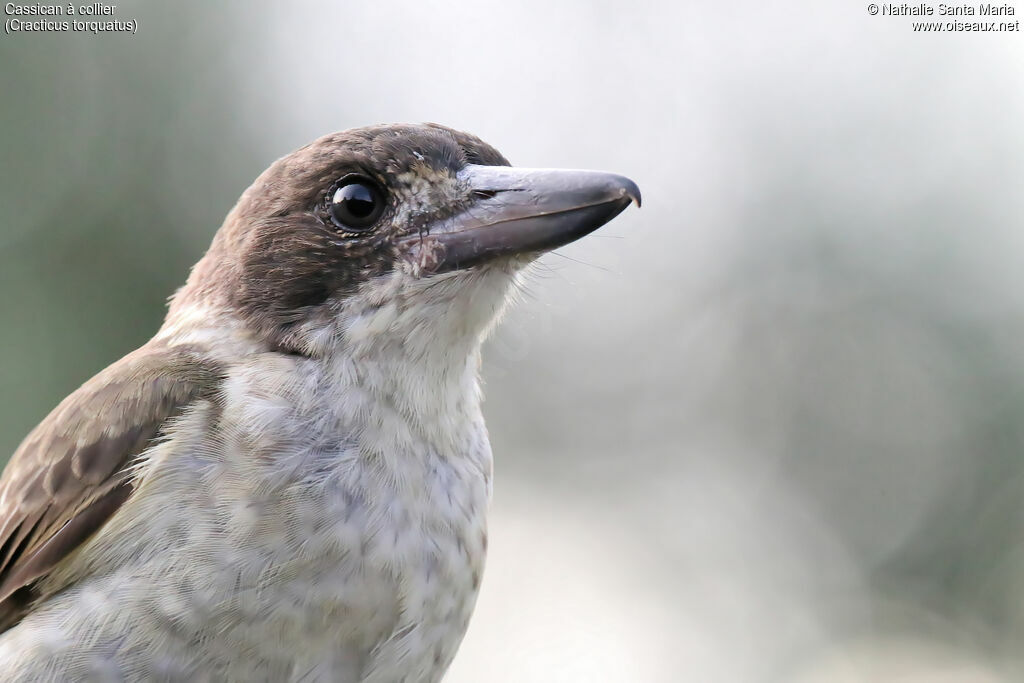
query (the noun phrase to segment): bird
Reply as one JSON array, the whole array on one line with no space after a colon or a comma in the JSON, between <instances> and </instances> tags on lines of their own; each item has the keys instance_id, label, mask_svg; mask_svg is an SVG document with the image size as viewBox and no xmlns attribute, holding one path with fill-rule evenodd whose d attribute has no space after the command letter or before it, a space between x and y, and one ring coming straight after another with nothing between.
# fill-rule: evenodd
<instances>
[{"instance_id":1,"label":"bird","mask_svg":"<svg viewBox=\"0 0 1024 683\"><path fill-rule=\"evenodd\" d=\"M505 310L525 269L541 255L592 232L641 199L639 187L626 177L606 172L514 167L493 147L472 135L436 124L387 124L330 133L277 160L244 191L169 305L164 322L150 341L100 372L58 405L21 443L0 477L0 672L10 681L328 681L378 683L439 681L457 653L479 592L488 541L486 515L492 489L492 453L481 409L481 345Z\"/></svg>"}]
</instances>

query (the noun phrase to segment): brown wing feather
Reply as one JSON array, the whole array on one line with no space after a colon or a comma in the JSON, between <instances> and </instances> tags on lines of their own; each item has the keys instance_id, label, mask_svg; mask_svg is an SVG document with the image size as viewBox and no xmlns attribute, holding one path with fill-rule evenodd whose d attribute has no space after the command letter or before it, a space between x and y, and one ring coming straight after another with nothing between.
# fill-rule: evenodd
<instances>
[{"instance_id":1,"label":"brown wing feather","mask_svg":"<svg viewBox=\"0 0 1024 683\"><path fill-rule=\"evenodd\" d=\"M133 486L125 467L160 435L163 425L188 405L215 392L222 377L219 367L189 349L145 346L113 364L68 397L29 434L12 457L0 478L0 632L18 622L37 596L32 585L99 529L130 495Z\"/></svg>"}]
</instances>

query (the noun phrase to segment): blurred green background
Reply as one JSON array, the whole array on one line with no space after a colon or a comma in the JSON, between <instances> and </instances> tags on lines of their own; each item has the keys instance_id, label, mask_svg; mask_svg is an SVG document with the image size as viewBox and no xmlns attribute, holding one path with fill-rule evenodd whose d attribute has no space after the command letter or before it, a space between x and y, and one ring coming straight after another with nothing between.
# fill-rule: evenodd
<instances>
[{"instance_id":1,"label":"blurred green background","mask_svg":"<svg viewBox=\"0 0 1024 683\"><path fill-rule=\"evenodd\" d=\"M115 18L139 20L137 35L27 34L1 36L0 301L0 453L9 454L39 419L88 377L146 340L160 325L166 298L182 283L238 195L272 160L326 132L384 121L436 121L479 134L520 165L600 168L632 176L644 191L644 204L587 239L545 257L529 276L528 294L488 343L484 370L496 471L489 564L479 607L448 681L1014 681L1024 675L1024 286L1024 53L1020 34L919 34L901 17L869 16L863 3L497 2L119 3Z\"/></svg>"}]
</instances>

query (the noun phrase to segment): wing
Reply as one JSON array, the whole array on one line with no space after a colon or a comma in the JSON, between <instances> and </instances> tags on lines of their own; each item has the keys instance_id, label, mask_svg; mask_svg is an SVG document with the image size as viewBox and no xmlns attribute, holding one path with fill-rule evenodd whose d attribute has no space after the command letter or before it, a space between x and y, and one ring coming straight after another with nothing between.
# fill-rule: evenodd
<instances>
[{"instance_id":1,"label":"wing","mask_svg":"<svg viewBox=\"0 0 1024 683\"><path fill-rule=\"evenodd\" d=\"M126 469L133 459L160 436L165 423L194 401L214 395L223 377L218 367L189 348L144 346L101 372L58 405L24 440L0 476L0 633L17 623L41 596L33 585L100 528L130 495L134 485Z\"/></svg>"}]
</instances>

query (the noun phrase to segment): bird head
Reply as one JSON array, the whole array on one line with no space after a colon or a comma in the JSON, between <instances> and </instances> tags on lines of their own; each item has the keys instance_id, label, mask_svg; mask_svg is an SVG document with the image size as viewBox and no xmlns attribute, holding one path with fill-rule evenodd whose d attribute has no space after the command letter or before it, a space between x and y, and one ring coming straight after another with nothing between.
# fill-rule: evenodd
<instances>
[{"instance_id":1,"label":"bird head","mask_svg":"<svg viewBox=\"0 0 1024 683\"><path fill-rule=\"evenodd\" d=\"M516 274L543 252L562 246L600 227L641 197L637 185L625 177L603 172L512 167L496 149L477 138L439 125L379 125L327 135L276 161L243 194L171 307L170 321L197 307L228 311L242 319L244 326L276 347L312 354L357 330L386 334L402 328L437 332L436 325L453 325L469 336L480 335L500 311Z\"/></svg>"}]
</instances>

